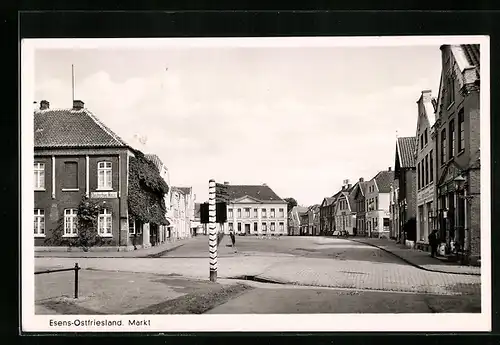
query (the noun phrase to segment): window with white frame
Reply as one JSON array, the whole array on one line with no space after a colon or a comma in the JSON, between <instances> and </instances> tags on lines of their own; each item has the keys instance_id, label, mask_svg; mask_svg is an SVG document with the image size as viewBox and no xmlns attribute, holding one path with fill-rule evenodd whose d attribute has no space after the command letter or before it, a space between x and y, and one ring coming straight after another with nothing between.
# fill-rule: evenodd
<instances>
[{"instance_id":1,"label":"window with white frame","mask_svg":"<svg viewBox=\"0 0 500 345\"><path fill-rule=\"evenodd\" d=\"M282 222L279 223L279 228L280 232L283 232L284 230L284 223Z\"/></svg>"},{"instance_id":2,"label":"window with white frame","mask_svg":"<svg viewBox=\"0 0 500 345\"><path fill-rule=\"evenodd\" d=\"M261 227L263 232L267 231L267 224L266 223L262 223L262 227Z\"/></svg>"},{"instance_id":3,"label":"window with white frame","mask_svg":"<svg viewBox=\"0 0 500 345\"><path fill-rule=\"evenodd\" d=\"M65 209L64 212L64 236L69 237L77 236L77 226L78 222L77 215L77 209Z\"/></svg>"},{"instance_id":4,"label":"window with white frame","mask_svg":"<svg viewBox=\"0 0 500 345\"><path fill-rule=\"evenodd\" d=\"M271 222L270 226L270 230L273 231L275 231L275 222Z\"/></svg>"},{"instance_id":5,"label":"window with white frame","mask_svg":"<svg viewBox=\"0 0 500 345\"><path fill-rule=\"evenodd\" d=\"M276 209L272 208L270 210L270 216L271 218L275 218L275 210Z\"/></svg>"},{"instance_id":6,"label":"window with white frame","mask_svg":"<svg viewBox=\"0 0 500 345\"><path fill-rule=\"evenodd\" d=\"M34 209L34 235L37 236L45 236L45 221L44 210L42 209Z\"/></svg>"},{"instance_id":7,"label":"window with white frame","mask_svg":"<svg viewBox=\"0 0 500 345\"><path fill-rule=\"evenodd\" d=\"M255 207L253 211L254 213L254 218L257 218L258 216L258 209L256 208Z\"/></svg>"},{"instance_id":8,"label":"window with white frame","mask_svg":"<svg viewBox=\"0 0 500 345\"><path fill-rule=\"evenodd\" d=\"M237 209L237 217L240 218L242 217L242 211L239 207L239 209Z\"/></svg>"},{"instance_id":9,"label":"window with white frame","mask_svg":"<svg viewBox=\"0 0 500 345\"><path fill-rule=\"evenodd\" d=\"M34 163L34 189L37 190L41 190L45 189L45 164L43 163Z\"/></svg>"},{"instance_id":10,"label":"window with white frame","mask_svg":"<svg viewBox=\"0 0 500 345\"><path fill-rule=\"evenodd\" d=\"M111 211L107 209L103 209L102 211L101 209L98 219L98 232L99 236L108 236L108 237L112 236L112 215Z\"/></svg>"},{"instance_id":11,"label":"window with white frame","mask_svg":"<svg viewBox=\"0 0 500 345\"><path fill-rule=\"evenodd\" d=\"M246 218L250 218L250 208L245 208L245 216Z\"/></svg>"},{"instance_id":12,"label":"window with white frame","mask_svg":"<svg viewBox=\"0 0 500 345\"><path fill-rule=\"evenodd\" d=\"M261 211L261 217L263 218L267 218L267 215L266 210L264 207Z\"/></svg>"},{"instance_id":13,"label":"window with white frame","mask_svg":"<svg viewBox=\"0 0 500 345\"><path fill-rule=\"evenodd\" d=\"M98 189L112 189L112 163L108 161L101 161L103 162L98 162Z\"/></svg>"},{"instance_id":14,"label":"window with white frame","mask_svg":"<svg viewBox=\"0 0 500 345\"><path fill-rule=\"evenodd\" d=\"M233 209L228 209L228 218L233 218Z\"/></svg>"},{"instance_id":15,"label":"window with white frame","mask_svg":"<svg viewBox=\"0 0 500 345\"><path fill-rule=\"evenodd\" d=\"M279 210L279 217L282 217L280 218L284 217L284 210L285 209L281 208Z\"/></svg>"},{"instance_id":16,"label":"window with white frame","mask_svg":"<svg viewBox=\"0 0 500 345\"><path fill-rule=\"evenodd\" d=\"M135 220L131 218L129 218L129 234L131 235L135 235L137 233L136 228Z\"/></svg>"}]
</instances>

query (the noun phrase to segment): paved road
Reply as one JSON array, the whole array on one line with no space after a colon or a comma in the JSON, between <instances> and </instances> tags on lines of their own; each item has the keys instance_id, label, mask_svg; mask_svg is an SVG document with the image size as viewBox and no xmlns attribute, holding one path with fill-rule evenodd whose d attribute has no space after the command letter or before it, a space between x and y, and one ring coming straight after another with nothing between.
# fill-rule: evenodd
<instances>
[{"instance_id":1,"label":"paved road","mask_svg":"<svg viewBox=\"0 0 500 345\"><path fill-rule=\"evenodd\" d=\"M396 257L377 248L348 240L316 237L282 237L278 239L260 239L256 237L237 237L237 254L232 248L224 246L229 238L223 239L220 249L218 276L222 278L240 278L244 276L254 276L258 278L283 283L310 286L410 292L417 293L430 293L444 295L471 294L480 295L480 277L428 272L409 265ZM109 271L137 272L163 274L173 274L200 279L208 279L209 265L207 256L208 248L208 238L203 236L190 241L183 246L166 254L164 258L93 258L77 259L81 267ZM62 258L36 258L36 267L72 267L76 259Z\"/></svg>"}]
</instances>

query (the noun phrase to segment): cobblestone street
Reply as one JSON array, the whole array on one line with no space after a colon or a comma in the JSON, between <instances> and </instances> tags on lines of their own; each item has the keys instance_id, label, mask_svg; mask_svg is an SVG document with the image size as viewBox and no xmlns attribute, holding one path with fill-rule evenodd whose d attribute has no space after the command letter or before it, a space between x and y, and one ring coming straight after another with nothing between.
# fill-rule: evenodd
<instances>
[{"instance_id":1,"label":"cobblestone street","mask_svg":"<svg viewBox=\"0 0 500 345\"><path fill-rule=\"evenodd\" d=\"M223 255L218 260L218 278L235 279L255 279L293 285L387 291L422 293L445 295L481 295L481 276L465 275L427 271L411 265L391 254L378 248L349 240L341 239L304 237L283 237L279 239L261 239L250 237L241 237L237 239L238 253L221 243L220 248ZM84 269L125 272L131 272L181 276L187 278L208 280L208 259L202 257L203 252L207 252L206 238L200 236L160 258L54 258L47 257L36 258L36 269L63 267L72 267L76 261Z\"/></svg>"}]
</instances>

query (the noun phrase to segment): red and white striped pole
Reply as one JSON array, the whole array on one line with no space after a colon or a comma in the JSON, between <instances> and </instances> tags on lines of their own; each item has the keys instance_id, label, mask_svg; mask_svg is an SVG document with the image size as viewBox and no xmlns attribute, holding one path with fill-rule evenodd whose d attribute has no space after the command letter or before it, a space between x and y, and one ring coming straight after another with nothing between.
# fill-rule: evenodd
<instances>
[{"instance_id":1,"label":"red and white striped pole","mask_svg":"<svg viewBox=\"0 0 500 345\"><path fill-rule=\"evenodd\" d=\"M217 242L216 219L216 184L214 179L209 180L209 246L210 268L210 281L215 282L217 279Z\"/></svg>"}]
</instances>

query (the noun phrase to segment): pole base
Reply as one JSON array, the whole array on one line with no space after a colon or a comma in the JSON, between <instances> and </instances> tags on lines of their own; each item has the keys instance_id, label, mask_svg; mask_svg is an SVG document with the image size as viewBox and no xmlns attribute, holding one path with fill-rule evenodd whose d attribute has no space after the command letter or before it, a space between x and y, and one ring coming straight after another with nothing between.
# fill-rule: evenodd
<instances>
[{"instance_id":1,"label":"pole base","mask_svg":"<svg viewBox=\"0 0 500 345\"><path fill-rule=\"evenodd\" d=\"M211 282L216 282L217 278L217 271L215 270L210 270L210 273L209 278Z\"/></svg>"}]
</instances>

